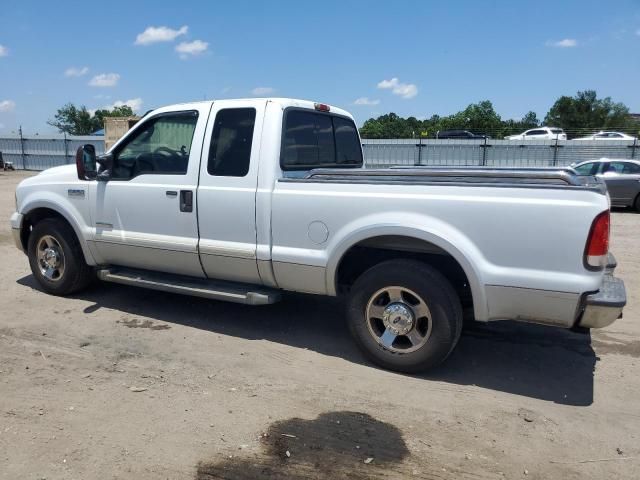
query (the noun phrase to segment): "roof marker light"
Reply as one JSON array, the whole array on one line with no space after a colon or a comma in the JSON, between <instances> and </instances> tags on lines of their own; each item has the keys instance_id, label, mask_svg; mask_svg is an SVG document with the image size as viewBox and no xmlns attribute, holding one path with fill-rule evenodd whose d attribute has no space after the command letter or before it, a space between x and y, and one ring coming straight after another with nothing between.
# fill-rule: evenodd
<instances>
[{"instance_id":1,"label":"roof marker light","mask_svg":"<svg viewBox=\"0 0 640 480\"><path fill-rule=\"evenodd\" d=\"M329 112L330 110L330 109L329 105L320 103L314 103L314 106L315 110L323 112Z\"/></svg>"}]
</instances>

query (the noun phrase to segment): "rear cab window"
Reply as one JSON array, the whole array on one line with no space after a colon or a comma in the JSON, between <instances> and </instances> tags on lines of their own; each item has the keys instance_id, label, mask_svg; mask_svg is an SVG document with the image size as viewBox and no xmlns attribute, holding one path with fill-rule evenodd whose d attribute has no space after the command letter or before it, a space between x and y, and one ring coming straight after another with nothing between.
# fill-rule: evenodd
<instances>
[{"instance_id":1,"label":"rear cab window","mask_svg":"<svg viewBox=\"0 0 640 480\"><path fill-rule=\"evenodd\" d=\"M362 166L363 161L359 135L353 120L335 114L318 112L310 110L297 108L290 108L285 110L280 158L281 168L286 171L307 170L318 168L354 168Z\"/></svg>"}]
</instances>

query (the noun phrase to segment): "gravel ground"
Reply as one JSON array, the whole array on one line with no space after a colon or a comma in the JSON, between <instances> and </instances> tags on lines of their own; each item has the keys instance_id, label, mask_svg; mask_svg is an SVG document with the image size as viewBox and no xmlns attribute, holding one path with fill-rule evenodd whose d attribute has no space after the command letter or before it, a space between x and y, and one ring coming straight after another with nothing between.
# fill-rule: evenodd
<instances>
[{"instance_id":1,"label":"gravel ground","mask_svg":"<svg viewBox=\"0 0 640 480\"><path fill-rule=\"evenodd\" d=\"M343 322L342 305L334 299L289 295L279 304L263 307L233 305L110 284L98 284L87 291L65 299L49 296L39 291L29 270L26 257L14 248L7 220L14 208L13 191L25 172L0 172L0 239L2 266L0 277L0 479L257 479L302 478L547 479L640 479L640 359L640 215L623 210L613 213L613 248L619 263L617 274L626 281L628 300L625 317L606 329L586 335L535 325L504 322L468 327L452 357L438 370L419 376L407 376L380 370L367 363L352 344Z\"/></svg>"}]
</instances>

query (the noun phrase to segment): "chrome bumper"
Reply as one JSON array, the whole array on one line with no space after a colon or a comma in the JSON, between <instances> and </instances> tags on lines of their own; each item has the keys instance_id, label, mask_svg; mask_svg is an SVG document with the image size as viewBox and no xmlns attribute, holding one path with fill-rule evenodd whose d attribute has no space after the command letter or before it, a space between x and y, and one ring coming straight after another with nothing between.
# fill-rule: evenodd
<instances>
[{"instance_id":1,"label":"chrome bumper","mask_svg":"<svg viewBox=\"0 0 640 480\"><path fill-rule=\"evenodd\" d=\"M21 232L23 219L23 215L19 213L15 212L12 215L10 220L12 229L12 233L15 244L18 249L24 252L24 250L21 239Z\"/></svg>"},{"instance_id":2,"label":"chrome bumper","mask_svg":"<svg viewBox=\"0 0 640 480\"><path fill-rule=\"evenodd\" d=\"M622 311L626 303L626 293L624 283L622 280L613 276L613 271L616 265L615 258L611 255L609 261L603 280L601 287L597 292L584 296L584 309L578 325L585 328L600 328L605 327L611 324L617 319L622 317Z\"/></svg>"}]
</instances>

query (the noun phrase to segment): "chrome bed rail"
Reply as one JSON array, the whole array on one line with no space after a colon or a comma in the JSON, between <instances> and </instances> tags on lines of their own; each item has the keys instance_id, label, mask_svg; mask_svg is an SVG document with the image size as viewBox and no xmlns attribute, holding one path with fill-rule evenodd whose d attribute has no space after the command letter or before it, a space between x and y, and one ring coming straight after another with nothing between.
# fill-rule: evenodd
<instances>
[{"instance_id":1,"label":"chrome bed rail","mask_svg":"<svg viewBox=\"0 0 640 480\"><path fill-rule=\"evenodd\" d=\"M467 167L391 167L380 169L315 169L298 178L285 178L284 181L299 181L345 183L380 183L429 184L501 186L526 187L585 188L605 194L606 188L605 183L594 177L577 175L574 170L567 168L489 168Z\"/></svg>"}]
</instances>

